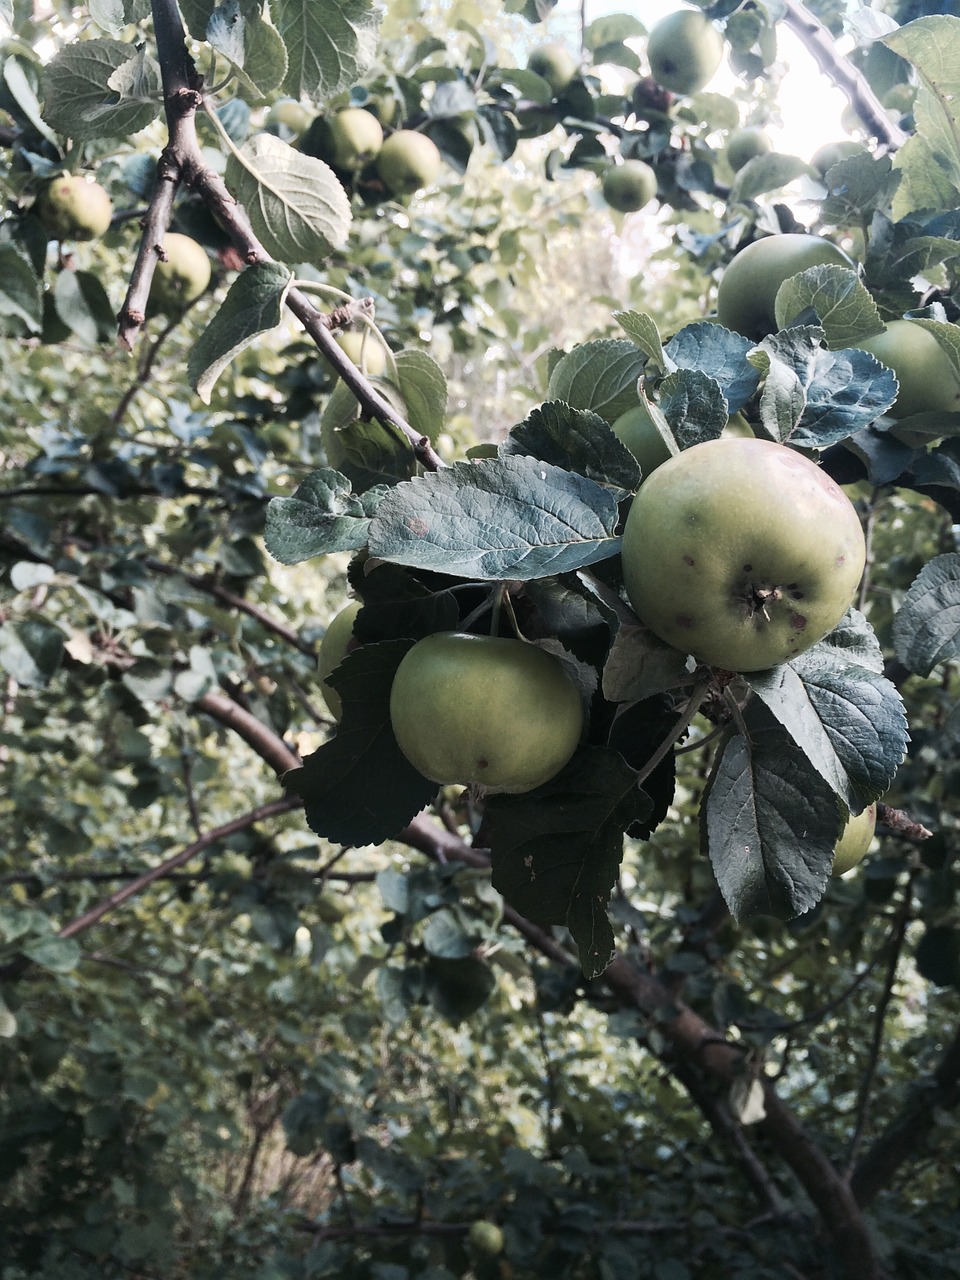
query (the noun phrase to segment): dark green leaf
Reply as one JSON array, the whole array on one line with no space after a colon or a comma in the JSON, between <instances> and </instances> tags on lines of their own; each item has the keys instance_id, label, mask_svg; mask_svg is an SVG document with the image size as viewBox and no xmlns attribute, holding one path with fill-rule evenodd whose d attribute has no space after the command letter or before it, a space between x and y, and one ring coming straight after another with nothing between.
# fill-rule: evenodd
<instances>
[{"instance_id":1,"label":"dark green leaf","mask_svg":"<svg viewBox=\"0 0 960 1280\"><path fill-rule=\"evenodd\" d=\"M78 942L73 938L64 938L53 934L26 943L22 949L25 955L39 965L55 973L67 973L76 968L81 956L81 950Z\"/></svg>"},{"instance_id":2,"label":"dark green leaf","mask_svg":"<svg viewBox=\"0 0 960 1280\"><path fill-rule=\"evenodd\" d=\"M496 988L496 977L488 965L478 958L448 959L431 957L426 966L425 983L426 994L433 1008L447 1021L456 1025L470 1017L484 1004Z\"/></svg>"},{"instance_id":3,"label":"dark green leaf","mask_svg":"<svg viewBox=\"0 0 960 1280\"><path fill-rule=\"evenodd\" d=\"M116 319L110 301L99 278L91 272L77 272L65 270L60 272L56 279L54 294L56 310L59 317L77 337L90 345L115 339Z\"/></svg>"},{"instance_id":4,"label":"dark green leaf","mask_svg":"<svg viewBox=\"0 0 960 1280\"><path fill-rule=\"evenodd\" d=\"M960 653L960 553L953 552L937 556L927 564L911 585L894 620L893 636L897 657L911 671L926 677L939 663L955 659Z\"/></svg>"},{"instance_id":5,"label":"dark green leaf","mask_svg":"<svg viewBox=\"0 0 960 1280\"><path fill-rule=\"evenodd\" d=\"M735 733L726 739L715 764L701 808L701 825L706 846L722 895L736 920L759 914L790 919L814 907L822 895L832 867L834 847L840 831L840 812L835 796L785 730L754 702L748 704L747 738Z\"/></svg>"},{"instance_id":6,"label":"dark green leaf","mask_svg":"<svg viewBox=\"0 0 960 1280\"><path fill-rule=\"evenodd\" d=\"M606 558L618 552L616 501L608 491L585 478L537 460L517 457L456 464L451 468L397 486L383 498L370 527L370 554L395 563L480 580L523 580L565 572Z\"/></svg>"},{"instance_id":7,"label":"dark green leaf","mask_svg":"<svg viewBox=\"0 0 960 1280\"><path fill-rule=\"evenodd\" d=\"M282 317L284 301L293 277L288 268L276 263L252 265L236 278L212 320L193 348L188 362L187 375L203 402L209 403L212 389L221 373L237 355L257 341L260 335L277 327Z\"/></svg>"},{"instance_id":8,"label":"dark green leaf","mask_svg":"<svg viewBox=\"0 0 960 1280\"><path fill-rule=\"evenodd\" d=\"M8 621L0 625L0 667L19 684L28 687L41 687L47 684L59 667L64 645L64 635L60 629L39 619L28 619L23 621Z\"/></svg>"},{"instance_id":9,"label":"dark green leaf","mask_svg":"<svg viewBox=\"0 0 960 1280\"><path fill-rule=\"evenodd\" d=\"M595 413L575 409L561 402L548 402L533 410L524 421L512 429L497 451L501 457L520 456L532 457L580 474L613 490L618 499L636 491L641 479L640 469L633 455L614 434L606 420Z\"/></svg>"},{"instance_id":10,"label":"dark green leaf","mask_svg":"<svg viewBox=\"0 0 960 1280\"><path fill-rule=\"evenodd\" d=\"M41 331L43 317L42 284L26 251L17 244L8 241L0 244L0 316L10 316L22 321L30 332L35 334Z\"/></svg>"},{"instance_id":11,"label":"dark green leaf","mask_svg":"<svg viewBox=\"0 0 960 1280\"><path fill-rule=\"evenodd\" d=\"M75 139L128 138L150 124L160 112L161 102L159 68L150 60L136 53L133 45L106 38L73 43L60 50L45 69L43 79L44 117L61 135Z\"/></svg>"},{"instance_id":12,"label":"dark green leaf","mask_svg":"<svg viewBox=\"0 0 960 1280\"><path fill-rule=\"evenodd\" d=\"M755 344L746 338L719 325L706 322L697 322L684 327L670 340L665 349L667 356L678 369L698 370L718 383L726 401L728 413L736 413L753 396L759 384L759 372L745 360L746 354Z\"/></svg>"},{"instance_id":13,"label":"dark green leaf","mask_svg":"<svg viewBox=\"0 0 960 1280\"><path fill-rule=\"evenodd\" d=\"M490 796L487 801L487 816L490 826L494 885L514 908L540 924L566 924L576 940L584 973L589 977L602 973L613 957L613 934L605 910L621 862L624 830L649 814L650 800L637 786L636 775L617 752L595 747L578 752L569 765L547 784L527 794Z\"/></svg>"},{"instance_id":14,"label":"dark green leaf","mask_svg":"<svg viewBox=\"0 0 960 1280\"><path fill-rule=\"evenodd\" d=\"M827 344L833 350L856 346L861 341L884 331L884 326L875 302L854 271L837 265L820 265L805 270L785 281L777 292L775 308L778 325L782 329L810 308L816 316L817 322L824 332Z\"/></svg>"},{"instance_id":15,"label":"dark green leaf","mask_svg":"<svg viewBox=\"0 0 960 1280\"><path fill-rule=\"evenodd\" d=\"M718 439L728 419L728 408L720 386L714 378L696 369L680 369L664 379L659 388L659 407L669 423L674 438L681 450L711 439Z\"/></svg>"},{"instance_id":16,"label":"dark green leaf","mask_svg":"<svg viewBox=\"0 0 960 1280\"><path fill-rule=\"evenodd\" d=\"M406 760L395 741L389 715L390 694L395 670L413 642L403 640L363 646L347 655L330 679L343 701L343 718L334 737L305 759L303 766L284 775L284 785L303 798L308 825L320 836L346 844L378 844L395 834L434 798L438 786L418 773Z\"/></svg>"},{"instance_id":17,"label":"dark green leaf","mask_svg":"<svg viewBox=\"0 0 960 1280\"><path fill-rule=\"evenodd\" d=\"M737 172L730 191L729 202L734 203L753 199L760 194L780 189L807 172L807 164L797 157L770 152L753 158Z\"/></svg>"},{"instance_id":18,"label":"dark green leaf","mask_svg":"<svg viewBox=\"0 0 960 1280\"><path fill-rule=\"evenodd\" d=\"M284 564L293 564L318 555L360 549L367 541L370 519L384 490L371 489L360 497L353 494L348 480L338 472L322 468L308 476L289 498L275 498L268 504L264 537L266 548L273 557Z\"/></svg>"},{"instance_id":19,"label":"dark green leaf","mask_svg":"<svg viewBox=\"0 0 960 1280\"><path fill-rule=\"evenodd\" d=\"M447 383L443 371L434 359L425 352L415 349L406 349L394 354L398 388L407 412L407 416L413 428L434 442L445 426L447 406Z\"/></svg>"},{"instance_id":20,"label":"dark green leaf","mask_svg":"<svg viewBox=\"0 0 960 1280\"><path fill-rule=\"evenodd\" d=\"M951 986L960 988L960 930L946 925L927 928L916 949L916 964L920 975L937 986Z\"/></svg>"},{"instance_id":21,"label":"dark green leaf","mask_svg":"<svg viewBox=\"0 0 960 1280\"><path fill-rule=\"evenodd\" d=\"M634 343L624 340L599 340L583 344L561 358L551 371L546 399L563 401L575 408L593 411L610 423L637 403L637 385L647 359Z\"/></svg>"},{"instance_id":22,"label":"dark green leaf","mask_svg":"<svg viewBox=\"0 0 960 1280\"><path fill-rule=\"evenodd\" d=\"M289 67L284 88L297 99L304 94L322 100L347 87L360 77L374 54L376 30L381 13L370 0L328 0L321 6L313 0L273 0L271 14L288 51Z\"/></svg>"}]
</instances>

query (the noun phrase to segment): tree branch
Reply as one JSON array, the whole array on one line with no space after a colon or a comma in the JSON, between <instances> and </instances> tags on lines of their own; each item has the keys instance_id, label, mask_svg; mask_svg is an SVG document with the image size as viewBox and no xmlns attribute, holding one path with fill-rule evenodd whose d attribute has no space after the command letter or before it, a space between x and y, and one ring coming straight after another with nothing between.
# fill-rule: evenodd
<instances>
[{"instance_id":1,"label":"tree branch","mask_svg":"<svg viewBox=\"0 0 960 1280\"><path fill-rule=\"evenodd\" d=\"M888 117L885 109L866 79L852 63L837 52L834 40L828 29L798 0L785 0L784 21L796 34L811 54L822 72L844 93L869 132L889 150L896 150L906 142L908 135Z\"/></svg>"}]
</instances>

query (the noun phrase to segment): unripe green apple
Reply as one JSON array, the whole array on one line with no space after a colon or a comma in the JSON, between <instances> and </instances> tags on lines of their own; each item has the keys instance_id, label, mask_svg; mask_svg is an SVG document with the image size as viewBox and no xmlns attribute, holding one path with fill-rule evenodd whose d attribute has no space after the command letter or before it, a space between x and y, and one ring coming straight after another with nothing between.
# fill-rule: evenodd
<instances>
[{"instance_id":1,"label":"unripe green apple","mask_svg":"<svg viewBox=\"0 0 960 1280\"><path fill-rule=\"evenodd\" d=\"M472 1223L468 1232L468 1241L478 1253L488 1257L496 1257L502 1252L504 1244L503 1232L499 1226L494 1223L484 1220L477 1220Z\"/></svg>"},{"instance_id":2,"label":"unripe green apple","mask_svg":"<svg viewBox=\"0 0 960 1280\"><path fill-rule=\"evenodd\" d=\"M717 71L723 56L723 38L717 27L699 10L688 9L675 12L660 20L650 31L647 47L647 56L654 79L661 85L679 94L689 95L703 89Z\"/></svg>"},{"instance_id":3,"label":"unripe green apple","mask_svg":"<svg viewBox=\"0 0 960 1280\"><path fill-rule=\"evenodd\" d=\"M321 679L320 692L334 719L339 722L342 715L342 701L337 691L328 681L329 675L337 668L352 646L353 634L353 625L362 605L359 600L354 600L345 606L331 621L321 643L318 660L318 671Z\"/></svg>"},{"instance_id":4,"label":"unripe green apple","mask_svg":"<svg viewBox=\"0 0 960 1280\"><path fill-rule=\"evenodd\" d=\"M281 125L297 139L308 129L314 118L313 112L294 98L284 97L276 101L269 109L265 123L267 130L277 130Z\"/></svg>"},{"instance_id":5,"label":"unripe green apple","mask_svg":"<svg viewBox=\"0 0 960 1280\"><path fill-rule=\"evenodd\" d=\"M422 133L412 130L398 130L386 139L380 152L377 163L378 171L384 183L391 192L398 195L410 195L435 182L441 170L442 156L435 143Z\"/></svg>"},{"instance_id":6,"label":"unripe green apple","mask_svg":"<svg viewBox=\"0 0 960 1280\"><path fill-rule=\"evenodd\" d=\"M872 842L875 830L877 813L876 804L871 804L858 815L853 815L848 819L835 848L834 861L832 871L834 875L842 875L850 870L864 858Z\"/></svg>"},{"instance_id":7,"label":"unripe green apple","mask_svg":"<svg viewBox=\"0 0 960 1280\"><path fill-rule=\"evenodd\" d=\"M612 423L612 430L634 456L639 464L644 478L672 456L668 447L653 421L646 403L642 401L636 406L628 410Z\"/></svg>"},{"instance_id":8,"label":"unripe green apple","mask_svg":"<svg viewBox=\"0 0 960 1280\"><path fill-rule=\"evenodd\" d=\"M41 222L50 235L61 240L88 241L98 238L108 230L111 222L113 207L106 190L97 183L88 181L80 175L66 174L54 179L45 186L38 197L36 210Z\"/></svg>"},{"instance_id":9,"label":"unripe green apple","mask_svg":"<svg viewBox=\"0 0 960 1280\"><path fill-rule=\"evenodd\" d=\"M544 79L550 86L555 96L561 94L568 86L580 70L578 61L566 47L558 43L550 43L532 50L527 62L527 69Z\"/></svg>"},{"instance_id":10,"label":"unripe green apple","mask_svg":"<svg viewBox=\"0 0 960 1280\"><path fill-rule=\"evenodd\" d=\"M773 146L768 136L762 129L753 126L734 130L727 142L726 155L731 168L736 172L742 168L753 158L770 152Z\"/></svg>"},{"instance_id":11,"label":"unripe green apple","mask_svg":"<svg viewBox=\"0 0 960 1280\"><path fill-rule=\"evenodd\" d=\"M845 140L837 142L824 144L813 155L810 162L812 167L823 177L835 164L859 154L866 154L865 148L860 144L852 140Z\"/></svg>"},{"instance_id":12,"label":"unripe green apple","mask_svg":"<svg viewBox=\"0 0 960 1280\"><path fill-rule=\"evenodd\" d=\"M182 310L202 294L210 283L212 272L210 257L198 242L183 234L168 231L163 239L164 257L158 261L151 286L150 303L153 310L174 314Z\"/></svg>"},{"instance_id":13,"label":"unripe green apple","mask_svg":"<svg viewBox=\"0 0 960 1280\"><path fill-rule=\"evenodd\" d=\"M641 209L655 197L657 192L657 176L652 167L641 160L631 159L612 166L605 171L602 181L602 194L607 204L612 208L621 212L633 212Z\"/></svg>"},{"instance_id":14,"label":"unripe green apple","mask_svg":"<svg viewBox=\"0 0 960 1280\"><path fill-rule=\"evenodd\" d=\"M387 348L382 339L373 330L348 330L337 335L335 339L336 343L362 372L372 377L380 377L385 373L387 366Z\"/></svg>"},{"instance_id":15,"label":"unripe green apple","mask_svg":"<svg viewBox=\"0 0 960 1280\"><path fill-rule=\"evenodd\" d=\"M514 639L457 633L435 633L414 644L399 664L391 691L390 717L400 750L420 773L440 784L480 784L487 792L523 793L545 783L563 768L576 750L582 727L581 696L557 659L538 646Z\"/></svg>"},{"instance_id":16,"label":"unripe green apple","mask_svg":"<svg viewBox=\"0 0 960 1280\"><path fill-rule=\"evenodd\" d=\"M960 411L960 382L946 353L933 334L919 325L905 319L889 321L882 333L858 342L857 346L873 355L892 369L899 383L898 397L889 411L892 417L903 418L920 412Z\"/></svg>"},{"instance_id":17,"label":"unripe green apple","mask_svg":"<svg viewBox=\"0 0 960 1280\"><path fill-rule=\"evenodd\" d=\"M359 170L375 159L381 151L384 140L382 127L373 113L362 108L347 108L334 115L329 121L331 148L331 163L337 168L347 171Z\"/></svg>"},{"instance_id":18,"label":"unripe green apple","mask_svg":"<svg viewBox=\"0 0 960 1280\"><path fill-rule=\"evenodd\" d=\"M722 438L691 446L661 465L642 485L627 517L622 546L622 570L628 598L641 621L665 642L711 666L731 671L754 671L787 663L835 628L852 601L865 564L865 542L858 514L843 490L817 465L787 446L760 439Z\"/></svg>"},{"instance_id":19,"label":"unripe green apple","mask_svg":"<svg viewBox=\"0 0 960 1280\"><path fill-rule=\"evenodd\" d=\"M718 289L717 310L719 322L726 327L757 341L777 330L774 306L777 292L785 280L811 267L828 264L852 267L852 261L835 244L819 236L800 233L788 233L765 237L748 245L734 257L724 272Z\"/></svg>"}]
</instances>

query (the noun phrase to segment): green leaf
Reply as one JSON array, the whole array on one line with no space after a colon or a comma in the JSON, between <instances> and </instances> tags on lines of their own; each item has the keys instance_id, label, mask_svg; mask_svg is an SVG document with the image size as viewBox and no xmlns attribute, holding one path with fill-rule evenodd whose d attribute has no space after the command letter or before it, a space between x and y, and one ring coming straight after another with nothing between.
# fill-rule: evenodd
<instances>
[{"instance_id":1,"label":"green leaf","mask_svg":"<svg viewBox=\"0 0 960 1280\"><path fill-rule=\"evenodd\" d=\"M244 206L256 234L271 255L285 263L317 263L346 242L351 220L350 204L341 184L329 166L317 158L305 155L273 135L261 132L228 158L225 177L232 195Z\"/></svg>"},{"instance_id":2,"label":"green leaf","mask_svg":"<svg viewBox=\"0 0 960 1280\"><path fill-rule=\"evenodd\" d=\"M561 358L551 372L547 390L547 399L563 401L575 408L595 412L610 423L638 402L637 382L643 373L646 357L633 342L622 340L599 340L583 344Z\"/></svg>"},{"instance_id":3,"label":"green leaf","mask_svg":"<svg viewBox=\"0 0 960 1280\"><path fill-rule=\"evenodd\" d=\"M917 969L921 976L935 985L960 987L960 930L946 925L927 928L916 949L916 959Z\"/></svg>"},{"instance_id":4,"label":"green leaf","mask_svg":"<svg viewBox=\"0 0 960 1280\"><path fill-rule=\"evenodd\" d=\"M531 411L523 422L514 427L498 449L499 457L522 456L532 457L580 474L611 489L619 499L638 490L641 477L639 465L633 455L614 434L606 420L592 412L574 409L562 402L548 402Z\"/></svg>"},{"instance_id":5,"label":"green leaf","mask_svg":"<svg viewBox=\"0 0 960 1280\"><path fill-rule=\"evenodd\" d=\"M31 125L50 143L57 147L57 139L55 134L43 120L40 103L21 63L16 57L8 57L3 64L3 80L17 106Z\"/></svg>"},{"instance_id":6,"label":"green leaf","mask_svg":"<svg viewBox=\"0 0 960 1280\"><path fill-rule=\"evenodd\" d=\"M809 307L816 315L816 323L823 329L828 346L835 350L855 346L864 339L884 331L884 326L872 297L853 270L834 265L821 265L807 269L785 281L776 293L775 310L778 325L782 330Z\"/></svg>"},{"instance_id":7,"label":"green leaf","mask_svg":"<svg viewBox=\"0 0 960 1280\"><path fill-rule=\"evenodd\" d=\"M647 30L634 15L623 13L615 13L596 18L585 28L583 39L584 48L594 51L609 43L620 42L628 38L645 35Z\"/></svg>"},{"instance_id":8,"label":"green leaf","mask_svg":"<svg viewBox=\"0 0 960 1280\"><path fill-rule=\"evenodd\" d=\"M63 632L58 628L39 619L28 619L20 622L8 621L0 625L0 667L19 684L29 687L41 687L47 684L59 667L64 645Z\"/></svg>"},{"instance_id":9,"label":"green leaf","mask_svg":"<svg viewBox=\"0 0 960 1280\"><path fill-rule=\"evenodd\" d=\"M309 558L334 552L357 550L367 542L370 519L383 490L370 490L360 498L352 493L349 481L338 472L322 468L308 476L289 498L274 498L267 507L264 538L267 551L282 564L295 564Z\"/></svg>"},{"instance_id":10,"label":"green leaf","mask_svg":"<svg viewBox=\"0 0 960 1280\"><path fill-rule=\"evenodd\" d=\"M339 382L327 402L321 420L321 438L329 465L344 474L358 493L382 485L392 486L411 477L416 471L416 458L407 437L390 425L385 425L374 419L361 418L358 402L344 382ZM384 379L371 378L377 389L405 415L407 407L400 402L392 384Z\"/></svg>"},{"instance_id":11,"label":"green leaf","mask_svg":"<svg viewBox=\"0 0 960 1280\"><path fill-rule=\"evenodd\" d=\"M944 169L938 162L938 157L926 140L918 135L912 135L898 150L894 160L895 168L901 180L892 204L892 211L895 218L902 219L912 212L924 210L940 210L952 207L957 202L957 189Z\"/></svg>"},{"instance_id":12,"label":"green leaf","mask_svg":"<svg viewBox=\"0 0 960 1280\"><path fill-rule=\"evenodd\" d=\"M397 485L381 502L370 528L370 554L391 562L479 580L524 580L566 572L617 554L621 540L615 536L618 512L614 495L588 479L535 459L512 457L457 464L445 470Z\"/></svg>"},{"instance_id":13,"label":"green leaf","mask_svg":"<svg viewBox=\"0 0 960 1280\"><path fill-rule=\"evenodd\" d=\"M664 372L672 372L672 365L665 355L656 321L646 313L633 310L628 311L614 311L613 318L619 323L630 339L647 357L656 367Z\"/></svg>"},{"instance_id":14,"label":"green leaf","mask_svg":"<svg viewBox=\"0 0 960 1280\"><path fill-rule=\"evenodd\" d=\"M282 86L287 70L287 51L278 31L256 10L244 9L240 0L226 0L212 12L206 27L206 37L211 46L231 63L254 98L262 98Z\"/></svg>"},{"instance_id":15,"label":"green leaf","mask_svg":"<svg viewBox=\"0 0 960 1280\"><path fill-rule=\"evenodd\" d=\"M285 91L298 99L303 94L324 100L358 80L373 59L380 11L370 0L326 0L322 5L313 0L272 0L271 14L287 50L289 63Z\"/></svg>"},{"instance_id":16,"label":"green leaf","mask_svg":"<svg viewBox=\"0 0 960 1280\"><path fill-rule=\"evenodd\" d=\"M960 325L925 318L909 317L911 323L916 324L932 334L947 357L954 371L960 380Z\"/></svg>"},{"instance_id":17,"label":"green leaf","mask_svg":"<svg viewBox=\"0 0 960 1280\"><path fill-rule=\"evenodd\" d=\"M17 1020L0 994L0 1038L13 1038L17 1033Z\"/></svg>"},{"instance_id":18,"label":"green leaf","mask_svg":"<svg viewBox=\"0 0 960 1280\"><path fill-rule=\"evenodd\" d=\"M293 280L290 270L278 263L249 266L237 276L212 320L191 351L187 368L187 376L203 403L209 403L213 387L220 375L237 355L255 343L261 334L271 331L281 323L285 298Z\"/></svg>"},{"instance_id":19,"label":"green leaf","mask_svg":"<svg viewBox=\"0 0 960 1280\"><path fill-rule=\"evenodd\" d=\"M416 349L407 349L394 354L397 386L406 409L407 418L414 429L434 442L445 426L447 406L447 385L445 376L439 364L427 353Z\"/></svg>"},{"instance_id":20,"label":"green leaf","mask_svg":"<svg viewBox=\"0 0 960 1280\"><path fill-rule=\"evenodd\" d=\"M0 244L0 316L12 316L23 322L31 333L37 334L41 331L43 311L42 284L27 253L15 243L8 241Z\"/></svg>"},{"instance_id":21,"label":"green leaf","mask_svg":"<svg viewBox=\"0 0 960 1280\"><path fill-rule=\"evenodd\" d=\"M913 65L919 78L920 86L913 107L916 132L929 149L930 155L955 189L960 187L960 23L951 17L934 16L920 18L883 37L884 44Z\"/></svg>"},{"instance_id":22,"label":"green leaf","mask_svg":"<svg viewBox=\"0 0 960 1280\"><path fill-rule=\"evenodd\" d=\"M474 946L474 939L463 927L455 912L445 908L432 914L425 925L422 937L423 945L428 954L441 958L454 960L463 959L472 953Z\"/></svg>"},{"instance_id":23,"label":"green leaf","mask_svg":"<svg viewBox=\"0 0 960 1280\"><path fill-rule=\"evenodd\" d=\"M66 973L72 971L78 964L82 953L78 942L72 938L64 938L54 934L27 942L22 949L24 955L44 968L56 973Z\"/></svg>"},{"instance_id":24,"label":"green leaf","mask_svg":"<svg viewBox=\"0 0 960 1280\"><path fill-rule=\"evenodd\" d=\"M746 361L746 354L755 344L748 339L717 324L706 322L696 322L684 327L670 340L665 349L668 360L676 369L699 371L719 384L730 414L737 412L755 393L759 384L759 372Z\"/></svg>"},{"instance_id":25,"label":"green leaf","mask_svg":"<svg viewBox=\"0 0 960 1280\"><path fill-rule=\"evenodd\" d=\"M404 757L394 738L389 711L390 693L396 668L414 642L403 640L363 646L349 653L329 679L341 698L344 714L334 737L305 759L303 766L284 775L284 785L303 798L307 821L313 831L331 841L356 845L377 844L397 834L436 794L437 784L423 777Z\"/></svg>"},{"instance_id":26,"label":"green leaf","mask_svg":"<svg viewBox=\"0 0 960 1280\"><path fill-rule=\"evenodd\" d=\"M890 155L878 156L865 152L839 161L828 169L824 177L829 193L822 207L822 219L828 224L847 226L868 223L874 211L888 209L900 185L901 174L893 169L893 161Z\"/></svg>"},{"instance_id":27,"label":"green leaf","mask_svg":"<svg viewBox=\"0 0 960 1280\"><path fill-rule=\"evenodd\" d=\"M775 439L808 448L821 448L840 441L869 424L887 410L896 398L897 386L894 374L868 353L854 349L832 352L821 346L821 329L799 326L766 338L760 347L750 353L749 360L767 376L761 399L761 417L765 429Z\"/></svg>"},{"instance_id":28,"label":"green leaf","mask_svg":"<svg viewBox=\"0 0 960 1280\"><path fill-rule=\"evenodd\" d=\"M63 270L57 275L54 290L54 298L57 315L78 338L90 345L112 340L115 336L116 318L108 297L99 278L91 272L78 272Z\"/></svg>"},{"instance_id":29,"label":"green leaf","mask_svg":"<svg viewBox=\"0 0 960 1280\"><path fill-rule=\"evenodd\" d=\"M659 388L659 407L669 425L674 438L681 450L707 440L719 438L728 419L728 406L718 382L707 374L696 369L679 369L664 379Z\"/></svg>"},{"instance_id":30,"label":"green leaf","mask_svg":"<svg viewBox=\"0 0 960 1280\"><path fill-rule=\"evenodd\" d=\"M425 991L430 1003L439 1015L455 1026L472 1016L490 998L497 986L496 978L490 967L478 958L449 959L431 957L425 969Z\"/></svg>"},{"instance_id":31,"label":"green leaf","mask_svg":"<svg viewBox=\"0 0 960 1280\"><path fill-rule=\"evenodd\" d=\"M708 854L723 897L735 919L761 914L790 919L814 907L822 895L832 867L835 844L840 832L840 811L832 790L785 731L761 705L752 700L745 711L747 738L736 732L727 737L716 760L701 807L701 825Z\"/></svg>"},{"instance_id":32,"label":"green leaf","mask_svg":"<svg viewBox=\"0 0 960 1280\"><path fill-rule=\"evenodd\" d=\"M926 565L908 589L893 624L893 639L897 657L911 671L926 677L939 663L950 661L960 655L960 553L953 552L937 556Z\"/></svg>"},{"instance_id":33,"label":"green leaf","mask_svg":"<svg viewBox=\"0 0 960 1280\"><path fill-rule=\"evenodd\" d=\"M674 686L684 676L686 669L686 655L661 641L645 627L621 621L603 670L602 687L604 697L610 702L631 702L645 699Z\"/></svg>"},{"instance_id":34,"label":"green leaf","mask_svg":"<svg viewBox=\"0 0 960 1280\"><path fill-rule=\"evenodd\" d=\"M605 909L622 859L624 830L649 812L649 799L637 785L636 774L617 752L596 746L578 752L568 766L549 782L527 794L490 796L485 807L490 833L494 885L512 907L537 923L566 925L578 945L583 972L589 979L602 973L614 956L614 937Z\"/></svg>"},{"instance_id":35,"label":"green leaf","mask_svg":"<svg viewBox=\"0 0 960 1280\"><path fill-rule=\"evenodd\" d=\"M737 172L728 199L730 204L751 200L764 193L780 189L795 179L808 172L808 165L797 157L770 152L753 158Z\"/></svg>"},{"instance_id":36,"label":"green leaf","mask_svg":"<svg viewBox=\"0 0 960 1280\"><path fill-rule=\"evenodd\" d=\"M145 128L159 115L161 107L159 69L142 51L131 56L134 47L124 42L102 38L69 44L57 54L45 68L42 82L45 119L60 135L82 141L101 138L127 138ZM149 95L152 85L156 97ZM147 101L139 95L147 93Z\"/></svg>"}]
</instances>

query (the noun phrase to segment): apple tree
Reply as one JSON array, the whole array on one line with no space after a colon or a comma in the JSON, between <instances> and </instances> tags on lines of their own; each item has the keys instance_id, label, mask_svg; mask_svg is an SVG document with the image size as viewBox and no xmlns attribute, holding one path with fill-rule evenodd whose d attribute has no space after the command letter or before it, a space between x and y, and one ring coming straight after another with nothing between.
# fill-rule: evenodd
<instances>
[{"instance_id":1,"label":"apple tree","mask_svg":"<svg viewBox=\"0 0 960 1280\"><path fill-rule=\"evenodd\" d=\"M550 4L340 0L98 0L83 7L0 0L2 471L0 494L3 833L0 982L0 1275L380 1278L910 1277L960 1275L955 1106L960 1099L958 848L960 528L960 19L928 0L898 0L844 20L833 3L760 0L682 6L648 28L641 5L589 19ZM778 38L789 29L848 100L849 136L805 159L775 149ZM618 272L614 252L638 243L643 272Z\"/></svg>"}]
</instances>

